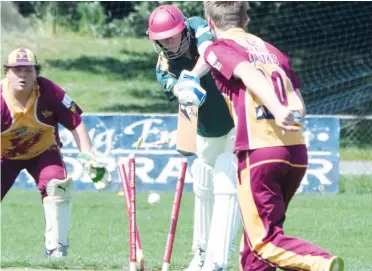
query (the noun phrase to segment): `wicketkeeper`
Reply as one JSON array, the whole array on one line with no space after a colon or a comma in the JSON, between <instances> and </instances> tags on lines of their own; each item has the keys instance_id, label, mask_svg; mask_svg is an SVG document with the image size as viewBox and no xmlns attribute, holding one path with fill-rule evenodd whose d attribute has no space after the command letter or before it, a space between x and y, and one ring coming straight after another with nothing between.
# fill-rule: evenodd
<instances>
[{"instance_id":1,"label":"wicketkeeper","mask_svg":"<svg viewBox=\"0 0 372 271\"><path fill-rule=\"evenodd\" d=\"M67 174L60 150L62 146L58 133L58 127L59 123L71 131L80 150L79 159L87 172L94 182L97 189L102 189L107 186L108 174L106 167L97 163L93 153L90 139L81 117L82 110L57 84L39 75L41 68L33 52L25 47L13 51L9 54L8 61L4 66L6 78L0 83L1 100L1 201L14 183L21 170L26 169L34 179L41 194L45 217L46 226L45 233L45 241L46 255L52 257L67 256L68 240L71 207L72 179Z\"/></svg>"}]
</instances>

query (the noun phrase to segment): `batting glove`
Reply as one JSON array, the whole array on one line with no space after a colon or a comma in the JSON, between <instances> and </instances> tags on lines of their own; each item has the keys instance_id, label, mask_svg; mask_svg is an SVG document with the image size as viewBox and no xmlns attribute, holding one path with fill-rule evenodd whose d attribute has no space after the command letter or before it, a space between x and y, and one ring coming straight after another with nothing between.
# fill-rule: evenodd
<instances>
[{"instance_id":1,"label":"batting glove","mask_svg":"<svg viewBox=\"0 0 372 271\"><path fill-rule=\"evenodd\" d=\"M200 84L200 79L191 72L186 70L183 70L180 75L178 79L177 85L178 84L181 88L183 85L184 84L188 84L190 82L195 82L196 84Z\"/></svg>"},{"instance_id":2,"label":"batting glove","mask_svg":"<svg viewBox=\"0 0 372 271\"><path fill-rule=\"evenodd\" d=\"M101 190L107 188L109 183L110 177L110 175L105 165L97 162L95 157L93 154L89 153L79 153L78 157L77 157L79 162L81 163L85 171L91 179L94 185L97 190Z\"/></svg>"},{"instance_id":3,"label":"batting glove","mask_svg":"<svg viewBox=\"0 0 372 271\"><path fill-rule=\"evenodd\" d=\"M184 70L181 74L178 81L177 86L179 91L178 94L178 99L180 104L185 105L194 105L198 107L201 107L204 102L206 98L207 93L206 92L200 85L200 80L192 74L189 72Z\"/></svg>"}]
</instances>

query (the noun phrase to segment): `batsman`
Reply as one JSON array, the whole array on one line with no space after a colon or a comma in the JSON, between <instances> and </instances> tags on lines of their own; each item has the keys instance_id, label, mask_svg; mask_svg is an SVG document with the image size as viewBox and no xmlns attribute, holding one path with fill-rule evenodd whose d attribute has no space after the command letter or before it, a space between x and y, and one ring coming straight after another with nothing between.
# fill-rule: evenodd
<instances>
[{"instance_id":1,"label":"batsman","mask_svg":"<svg viewBox=\"0 0 372 271\"><path fill-rule=\"evenodd\" d=\"M196 158L192 166L193 186L195 198L193 245L194 256L187 270L191 271L198 270L223 270L227 268L230 252L233 247L233 241L241 224L237 200L237 159L233 152L235 131L234 124L223 96L219 92L209 72L200 81L201 85L207 92L206 98L199 110L197 129ZM156 70L157 81L164 89L164 93L169 101L182 98L177 87L178 80L183 70L192 70L199 60L199 57L212 42L212 36L207 22L200 17L186 18L180 9L172 5L161 5L153 10L149 19L147 33L156 51L159 55Z\"/></svg>"}]
</instances>

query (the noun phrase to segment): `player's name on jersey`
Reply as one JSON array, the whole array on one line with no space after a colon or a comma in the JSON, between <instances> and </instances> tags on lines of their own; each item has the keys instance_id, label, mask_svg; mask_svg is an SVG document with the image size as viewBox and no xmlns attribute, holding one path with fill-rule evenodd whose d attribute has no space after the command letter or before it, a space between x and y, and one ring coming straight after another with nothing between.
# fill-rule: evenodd
<instances>
[{"instance_id":1,"label":"player's name on jersey","mask_svg":"<svg viewBox=\"0 0 372 271\"><path fill-rule=\"evenodd\" d=\"M279 65L279 62L276 56L276 55L267 52L265 53L260 53L262 54L254 53L248 53L249 61L253 62L257 62L257 61L263 64L272 64Z\"/></svg>"}]
</instances>

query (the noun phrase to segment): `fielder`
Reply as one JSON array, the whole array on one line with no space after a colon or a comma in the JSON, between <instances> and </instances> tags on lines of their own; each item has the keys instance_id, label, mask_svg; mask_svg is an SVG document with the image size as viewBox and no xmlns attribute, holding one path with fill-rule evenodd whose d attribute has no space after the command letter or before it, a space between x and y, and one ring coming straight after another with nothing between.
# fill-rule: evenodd
<instances>
[{"instance_id":1,"label":"fielder","mask_svg":"<svg viewBox=\"0 0 372 271\"><path fill-rule=\"evenodd\" d=\"M62 146L58 133L58 127L59 123L71 131L80 150L79 159L94 182L97 189L104 189L107 185L108 173L105 167L96 163L89 136L80 115L82 111L62 89L51 81L40 76L41 68L33 52L25 48L15 50L9 54L8 63L4 65L6 77L0 84L1 99L1 201L14 183L21 170L26 169L34 179L41 194L46 226L45 233L46 256L59 258L67 255L69 226L71 207L72 179L67 176L65 167L60 150Z\"/></svg>"},{"instance_id":2,"label":"fielder","mask_svg":"<svg viewBox=\"0 0 372 271\"><path fill-rule=\"evenodd\" d=\"M277 267L285 270L342 271L344 264L342 259L302 239L285 236L283 229L283 225L287 208L302 180L308 165L307 150L298 120L304 116L304 103L299 91L299 83L289 63L289 58L272 45L253 35L245 32L244 26L248 20L246 13L247 9L245 2L209 2L204 2L205 13L212 33L216 40L205 52L203 57L210 66L217 85L232 109L237 131L234 150L238 158L238 195L244 228L244 240L240 256L241 269L247 271L275 271Z\"/></svg>"},{"instance_id":3,"label":"fielder","mask_svg":"<svg viewBox=\"0 0 372 271\"><path fill-rule=\"evenodd\" d=\"M219 92L209 73L201 79L201 84L207 91L207 97L203 105L199 110L197 145L197 158L192 166L193 182L193 188L195 195L194 226L193 243L192 248L195 254L187 270L224 270L227 266L232 243L240 226L240 215L237 202L236 187L237 178L236 174L237 166L237 160L233 152L233 139L235 135L234 124L223 96ZM175 99L178 95L177 88L177 81L183 69L192 69L208 45L212 43L212 36L206 21L199 17L186 18L177 7L170 5L162 5L153 10L149 19L148 35L153 42L154 47L159 56L156 71L157 80L164 89L164 93L170 101Z\"/></svg>"}]
</instances>

